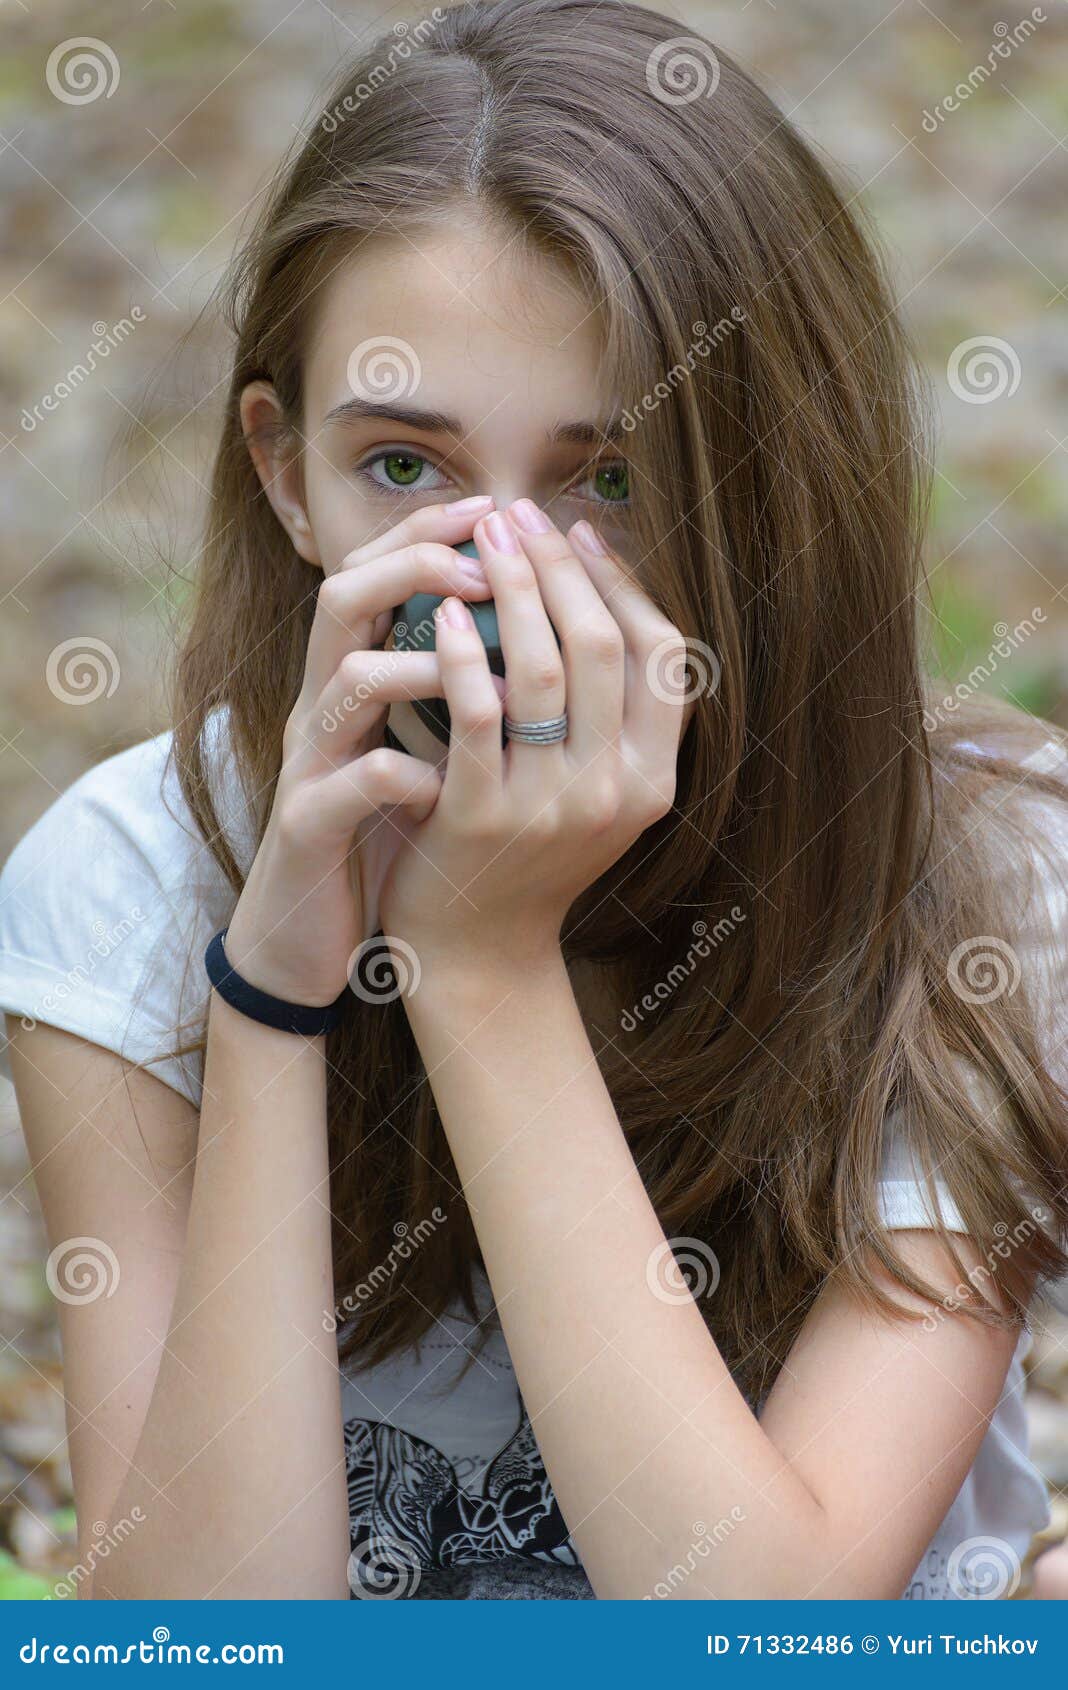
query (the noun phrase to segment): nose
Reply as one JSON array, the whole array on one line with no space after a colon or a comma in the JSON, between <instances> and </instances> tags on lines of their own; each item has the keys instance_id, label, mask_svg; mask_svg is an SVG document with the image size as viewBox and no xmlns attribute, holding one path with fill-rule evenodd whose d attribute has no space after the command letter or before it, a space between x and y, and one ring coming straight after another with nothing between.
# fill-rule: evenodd
<instances>
[{"instance_id":1,"label":"nose","mask_svg":"<svg viewBox=\"0 0 1068 1690\"><path fill-rule=\"evenodd\" d=\"M534 496L531 491L516 475L503 480L499 479L491 479L484 486L480 484L478 491L493 495L497 510L503 511L518 498L526 496Z\"/></svg>"}]
</instances>

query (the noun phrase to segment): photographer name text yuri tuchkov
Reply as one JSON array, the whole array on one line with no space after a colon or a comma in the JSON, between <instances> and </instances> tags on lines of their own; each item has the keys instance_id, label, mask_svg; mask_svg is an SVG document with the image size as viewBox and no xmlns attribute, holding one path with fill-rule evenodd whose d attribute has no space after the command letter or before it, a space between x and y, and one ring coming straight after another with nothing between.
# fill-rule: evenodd
<instances>
[{"instance_id":1,"label":"photographer name text yuri tuchkov","mask_svg":"<svg viewBox=\"0 0 1068 1690\"><path fill-rule=\"evenodd\" d=\"M717 1656L730 1654L789 1655L875 1655L886 1650L892 1656L1037 1656L1039 1639L1007 1636L1000 1633L969 1636L950 1634L905 1635L901 1634L866 1634L857 1641L852 1634L816 1634L780 1633L758 1634L707 1634L706 1653Z\"/></svg>"},{"instance_id":2,"label":"photographer name text yuri tuchkov","mask_svg":"<svg viewBox=\"0 0 1068 1690\"><path fill-rule=\"evenodd\" d=\"M915 1638L887 1635L886 1642L892 1653L904 1655L1036 1655L1038 1647L1038 1639L1008 1637L1000 1634L962 1637L946 1634Z\"/></svg>"}]
</instances>

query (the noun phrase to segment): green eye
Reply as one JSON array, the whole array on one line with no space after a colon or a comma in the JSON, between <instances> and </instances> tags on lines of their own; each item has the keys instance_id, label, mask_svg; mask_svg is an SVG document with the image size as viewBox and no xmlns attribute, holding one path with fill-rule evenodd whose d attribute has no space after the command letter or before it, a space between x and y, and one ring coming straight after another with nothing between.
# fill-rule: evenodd
<instances>
[{"instance_id":1,"label":"green eye","mask_svg":"<svg viewBox=\"0 0 1068 1690\"><path fill-rule=\"evenodd\" d=\"M448 484L448 480L438 468L422 454L403 447L393 449L380 449L356 468L355 473L378 493L410 492L421 493L443 490Z\"/></svg>"},{"instance_id":2,"label":"green eye","mask_svg":"<svg viewBox=\"0 0 1068 1690\"><path fill-rule=\"evenodd\" d=\"M629 490L628 468L624 463L608 465L596 472L593 478L597 496L607 502L623 502L628 498Z\"/></svg>"},{"instance_id":3,"label":"green eye","mask_svg":"<svg viewBox=\"0 0 1068 1690\"><path fill-rule=\"evenodd\" d=\"M425 466L425 460L415 455L406 453L389 453L381 459L387 476L395 485L409 486L418 480Z\"/></svg>"}]
</instances>

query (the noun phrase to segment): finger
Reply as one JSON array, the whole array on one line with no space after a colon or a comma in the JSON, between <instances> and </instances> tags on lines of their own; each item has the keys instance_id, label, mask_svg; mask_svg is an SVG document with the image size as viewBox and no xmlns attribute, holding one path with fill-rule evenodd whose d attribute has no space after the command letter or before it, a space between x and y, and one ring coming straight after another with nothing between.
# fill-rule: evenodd
<instances>
[{"instance_id":1,"label":"finger","mask_svg":"<svg viewBox=\"0 0 1068 1690\"><path fill-rule=\"evenodd\" d=\"M626 672L623 733L648 769L659 770L669 757L673 769L683 728L686 697L686 641L676 627L660 612L629 571L586 522L576 523L568 533L594 584L621 629L626 647Z\"/></svg>"},{"instance_id":2,"label":"finger","mask_svg":"<svg viewBox=\"0 0 1068 1690\"><path fill-rule=\"evenodd\" d=\"M398 549L423 542L441 542L453 547L471 538L474 522L494 507L493 495L479 495L467 499L448 501L421 508L345 556L340 567L347 569L372 561ZM386 637L393 607L379 614L371 644L379 646Z\"/></svg>"},{"instance_id":3,"label":"finger","mask_svg":"<svg viewBox=\"0 0 1068 1690\"><path fill-rule=\"evenodd\" d=\"M376 650L347 652L305 722L303 730L308 744L333 764L352 755L354 748L380 720L381 713L396 701L443 697L439 666L435 652L415 653Z\"/></svg>"},{"instance_id":4,"label":"finger","mask_svg":"<svg viewBox=\"0 0 1068 1690\"><path fill-rule=\"evenodd\" d=\"M476 541L493 593L505 673L505 706L508 716L518 722L544 721L564 714L566 700L565 672L561 652L542 598L534 567L521 546L517 530L502 513L494 512L477 526ZM519 765L531 752L544 762L548 747L513 744L511 749Z\"/></svg>"},{"instance_id":5,"label":"finger","mask_svg":"<svg viewBox=\"0 0 1068 1690\"><path fill-rule=\"evenodd\" d=\"M405 753L382 747L377 747L312 783L308 791L316 810L316 825L321 834L348 839L360 823L376 812L382 813L400 806L413 822L423 820L432 811L441 791L441 776L433 766Z\"/></svg>"},{"instance_id":6,"label":"finger","mask_svg":"<svg viewBox=\"0 0 1068 1690\"><path fill-rule=\"evenodd\" d=\"M451 726L446 775L448 799L466 807L485 802L487 795L501 784L503 772L501 733L502 705L490 672L486 649L466 606L456 597L447 597L435 613L435 641L445 700L448 706Z\"/></svg>"},{"instance_id":7,"label":"finger","mask_svg":"<svg viewBox=\"0 0 1068 1690\"><path fill-rule=\"evenodd\" d=\"M480 563L438 542L420 541L352 568L341 568L321 581L306 654L303 689L306 699L315 700L322 692L345 654L352 649L371 650L392 610L416 592L424 591L436 594L456 593L477 598L488 597L490 589Z\"/></svg>"},{"instance_id":8,"label":"finger","mask_svg":"<svg viewBox=\"0 0 1068 1690\"><path fill-rule=\"evenodd\" d=\"M622 727L625 685L625 644L622 631L567 538L533 502L524 498L507 508L521 535L523 548L532 565L543 603L562 643L568 720L568 751L572 760L586 766L601 750L616 743Z\"/></svg>"},{"instance_id":9,"label":"finger","mask_svg":"<svg viewBox=\"0 0 1068 1690\"><path fill-rule=\"evenodd\" d=\"M444 697L439 664L435 651L415 653L376 650L347 652L301 730L307 744L334 766L343 758L349 757L380 721L383 713L395 702ZM490 680L499 697L503 698L504 680L494 675Z\"/></svg>"},{"instance_id":10,"label":"finger","mask_svg":"<svg viewBox=\"0 0 1068 1690\"><path fill-rule=\"evenodd\" d=\"M412 512L401 521L348 554L342 561L342 567L361 565L392 552L423 541L442 541L451 546L470 538L475 522L494 507L493 495L483 495L467 499L449 501L422 507Z\"/></svg>"}]
</instances>

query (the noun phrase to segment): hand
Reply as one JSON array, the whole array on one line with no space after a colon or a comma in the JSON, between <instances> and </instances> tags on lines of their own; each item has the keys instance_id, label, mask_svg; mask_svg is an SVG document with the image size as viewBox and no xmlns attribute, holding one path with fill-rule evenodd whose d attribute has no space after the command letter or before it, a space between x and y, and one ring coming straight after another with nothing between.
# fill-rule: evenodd
<instances>
[{"instance_id":1,"label":"hand","mask_svg":"<svg viewBox=\"0 0 1068 1690\"><path fill-rule=\"evenodd\" d=\"M471 500L423 508L383 535L350 553L320 587L307 651L302 688L284 729L281 767L269 822L227 932L225 947L229 963L251 983L289 1001L321 1005L331 1002L345 987L353 951L377 929L379 888L408 827L431 812L442 785L434 766L381 745L385 714L393 701L443 696L437 655L378 650L389 631L393 608L418 590L486 598L491 590L479 566L436 538L443 535L456 545L469 538L476 511Z\"/></svg>"},{"instance_id":2,"label":"hand","mask_svg":"<svg viewBox=\"0 0 1068 1690\"><path fill-rule=\"evenodd\" d=\"M685 641L611 554L599 552L589 524L575 524L566 537L528 500L478 521L474 535L495 599L506 673L504 709L514 721L544 720L569 711L568 739L553 745L502 744L502 705L469 614L457 598L447 599L437 615L436 642L443 691L451 713L452 731L440 797L393 863L382 889L382 927L387 938L404 940L424 963L433 956L478 962L503 951L518 969L558 948L560 928L574 899L616 860L674 801L678 748L684 723ZM650 659L656 654L657 685L650 686Z\"/></svg>"}]
</instances>

